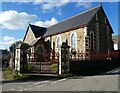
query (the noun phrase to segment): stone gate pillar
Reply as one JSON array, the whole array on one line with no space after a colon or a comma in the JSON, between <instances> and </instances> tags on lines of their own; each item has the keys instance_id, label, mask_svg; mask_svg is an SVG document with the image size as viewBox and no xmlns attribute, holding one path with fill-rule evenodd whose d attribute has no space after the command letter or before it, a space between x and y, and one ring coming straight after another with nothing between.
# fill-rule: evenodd
<instances>
[{"instance_id":1,"label":"stone gate pillar","mask_svg":"<svg viewBox=\"0 0 120 93\"><path fill-rule=\"evenodd\" d=\"M15 52L15 70L19 72L19 73L23 73L27 71L27 56L26 52L24 52L23 48L22 50L23 45L21 44L20 44L16 47Z\"/></svg>"},{"instance_id":2,"label":"stone gate pillar","mask_svg":"<svg viewBox=\"0 0 120 93\"><path fill-rule=\"evenodd\" d=\"M17 47L15 50L15 71L21 72L20 71L20 67L21 55L21 51L20 47Z\"/></svg>"},{"instance_id":3,"label":"stone gate pillar","mask_svg":"<svg viewBox=\"0 0 120 93\"><path fill-rule=\"evenodd\" d=\"M61 48L59 52L59 74L63 74L68 73L70 68L69 57L69 48L71 47L66 44L68 43L63 42Z\"/></svg>"},{"instance_id":4,"label":"stone gate pillar","mask_svg":"<svg viewBox=\"0 0 120 93\"><path fill-rule=\"evenodd\" d=\"M62 75L61 70L62 72L61 63L61 47L59 51L58 50L59 54L59 71L58 69L60 75L61 73Z\"/></svg>"}]
</instances>

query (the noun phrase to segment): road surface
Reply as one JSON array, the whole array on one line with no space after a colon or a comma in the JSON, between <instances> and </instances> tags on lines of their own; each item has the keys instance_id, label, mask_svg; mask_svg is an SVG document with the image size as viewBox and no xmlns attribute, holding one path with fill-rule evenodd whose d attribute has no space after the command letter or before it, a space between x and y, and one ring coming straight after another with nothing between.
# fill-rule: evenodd
<instances>
[{"instance_id":1,"label":"road surface","mask_svg":"<svg viewBox=\"0 0 120 93\"><path fill-rule=\"evenodd\" d=\"M97 76L78 76L69 78L59 79L52 79L46 80L40 81L42 80L37 81L33 81L19 82L8 81L6 82L4 81L2 85L2 91L118 91L118 81L119 75L99 75Z\"/></svg>"}]
</instances>

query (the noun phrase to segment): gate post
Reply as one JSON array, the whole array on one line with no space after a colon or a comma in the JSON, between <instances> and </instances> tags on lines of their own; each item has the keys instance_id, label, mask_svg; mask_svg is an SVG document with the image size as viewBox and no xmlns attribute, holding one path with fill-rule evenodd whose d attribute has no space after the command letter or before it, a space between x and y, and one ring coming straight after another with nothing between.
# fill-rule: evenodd
<instances>
[{"instance_id":1,"label":"gate post","mask_svg":"<svg viewBox=\"0 0 120 93\"><path fill-rule=\"evenodd\" d=\"M59 74L63 74L69 72L70 68L69 57L69 50L70 46L69 46L64 42L63 41L61 48L59 52Z\"/></svg>"},{"instance_id":2,"label":"gate post","mask_svg":"<svg viewBox=\"0 0 120 93\"><path fill-rule=\"evenodd\" d=\"M61 47L59 51L58 50L59 54L59 67L58 65L59 69L58 71L60 71L57 73L62 74L61 71L62 73L61 62Z\"/></svg>"},{"instance_id":3,"label":"gate post","mask_svg":"<svg viewBox=\"0 0 120 93\"><path fill-rule=\"evenodd\" d=\"M21 55L21 50L19 46L15 49L15 71L16 71L20 72L20 67Z\"/></svg>"},{"instance_id":4,"label":"gate post","mask_svg":"<svg viewBox=\"0 0 120 93\"><path fill-rule=\"evenodd\" d=\"M15 72L16 70L19 74L27 71L27 56L26 52L23 52L25 51L21 48L23 47L22 44L20 44L16 47L15 52Z\"/></svg>"}]
</instances>

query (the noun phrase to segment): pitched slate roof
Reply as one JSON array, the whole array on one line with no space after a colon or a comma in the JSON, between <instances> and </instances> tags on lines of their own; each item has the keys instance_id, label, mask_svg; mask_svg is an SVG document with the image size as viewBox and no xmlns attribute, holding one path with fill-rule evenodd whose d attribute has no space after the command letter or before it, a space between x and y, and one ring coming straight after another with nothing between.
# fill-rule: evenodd
<instances>
[{"instance_id":1,"label":"pitched slate roof","mask_svg":"<svg viewBox=\"0 0 120 93\"><path fill-rule=\"evenodd\" d=\"M29 24L29 25L31 28L35 36L35 38L41 37L42 36L46 33L47 29L47 28L37 26Z\"/></svg>"},{"instance_id":2,"label":"pitched slate roof","mask_svg":"<svg viewBox=\"0 0 120 93\"><path fill-rule=\"evenodd\" d=\"M49 36L56 33L60 33L62 31L72 28L82 25L87 25L89 22L94 16L101 7L101 6L102 5L98 6L87 11L79 14L73 17L63 21L54 25L50 27L48 27L47 31L44 35L44 37Z\"/></svg>"},{"instance_id":3,"label":"pitched slate roof","mask_svg":"<svg viewBox=\"0 0 120 93\"><path fill-rule=\"evenodd\" d=\"M47 29L48 28L42 27L41 27L29 24L28 28L27 29L26 33L23 40L24 41L28 32L29 28L30 27L35 36L35 38L41 37L42 36L46 33Z\"/></svg>"},{"instance_id":4,"label":"pitched slate roof","mask_svg":"<svg viewBox=\"0 0 120 93\"><path fill-rule=\"evenodd\" d=\"M39 37L35 39L30 42L31 47L32 46L38 42L38 39L39 41L41 37Z\"/></svg>"}]
</instances>

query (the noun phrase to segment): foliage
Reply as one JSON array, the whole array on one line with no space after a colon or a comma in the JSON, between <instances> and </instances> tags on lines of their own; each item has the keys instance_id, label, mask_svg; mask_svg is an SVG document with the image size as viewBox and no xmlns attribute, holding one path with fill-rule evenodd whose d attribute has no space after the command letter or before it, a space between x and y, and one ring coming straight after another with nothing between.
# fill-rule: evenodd
<instances>
[{"instance_id":1,"label":"foliage","mask_svg":"<svg viewBox=\"0 0 120 93\"><path fill-rule=\"evenodd\" d=\"M26 43L22 43L21 49L24 51L26 51L27 49L27 52L30 46Z\"/></svg>"},{"instance_id":2,"label":"foliage","mask_svg":"<svg viewBox=\"0 0 120 93\"><path fill-rule=\"evenodd\" d=\"M52 66L52 70L53 70L57 71L58 69L58 63L53 63Z\"/></svg>"},{"instance_id":3,"label":"foliage","mask_svg":"<svg viewBox=\"0 0 120 93\"><path fill-rule=\"evenodd\" d=\"M32 64L28 64L28 70L31 71L32 71L34 66Z\"/></svg>"},{"instance_id":4,"label":"foliage","mask_svg":"<svg viewBox=\"0 0 120 93\"><path fill-rule=\"evenodd\" d=\"M63 78L68 77L72 77L74 75L70 73L65 73L67 74L61 74L57 76Z\"/></svg>"},{"instance_id":5,"label":"foliage","mask_svg":"<svg viewBox=\"0 0 120 93\"><path fill-rule=\"evenodd\" d=\"M4 60L7 60L5 61L9 62L11 56L9 52L5 57Z\"/></svg>"},{"instance_id":6,"label":"foliage","mask_svg":"<svg viewBox=\"0 0 120 93\"><path fill-rule=\"evenodd\" d=\"M11 45L9 48L12 53L16 47L20 44L22 45L21 49L25 51L28 49L29 49L30 46L28 44L21 41L17 41L12 44Z\"/></svg>"},{"instance_id":7,"label":"foliage","mask_svg":"<svg viewBox=\"0 0 120 93\"><path fill-rule=\"evenodd\" d=\"M23 76L19 74L18 73L17 71L11 72L13 71L10 71L9 67L5 70L4 74L5 72L5 78L9 80L23 80L29 77L30 76Z\"/></svg>"},{"instance_id":8,"label":"foliage","mask_svg":"<svg viewBox=\"0 0 120 93\"><path fill-rule=\"evenodd\" d=\"M6 79L11 80L17 80L25 78L24 77L17 73L19 72L16 71L12 72L9 67L7 69L6 67L5 73L4 71L5 77Z\"/></svg>"},{"instance_id":9,"label":"foliage","mask_svg":"<svg viewBox=\"0 0 120 93\"><path fill-rule=\"evenodd\" d=\"M13 74L12 72L12 74L14 78L14 80L18 80L24 78L19 74L18 73L16 70Z\"/></svg>"},{"instance_id":10,"label":"foliage","mask_svg":"<svg viewBox=\"0 0 120 93\"><path fill-rule=\"evenodd\" d=\"M5 78L9 80L13 80L14 78L12 73L9 68L10 67L6 68L4 72L5 76Z\"/></svg>"},{"instance_id":11,"label":"foliage","mask_svg":"<svg viewBox=\"0 0 120 93\"><path fill-rule=\"evenodd\" d=\"M20 43L21 45L22 41L17 41L13 43L12 43L10 47L9 48L11 52L13 52L16 46L17 47Z\"/></svg>"}]
</instances>

